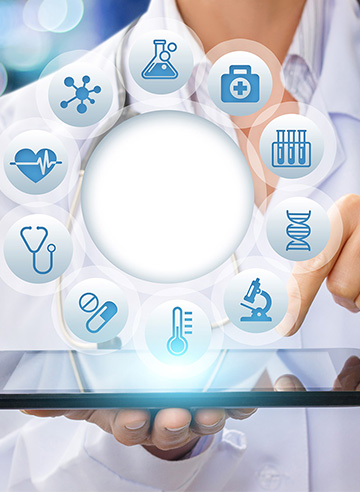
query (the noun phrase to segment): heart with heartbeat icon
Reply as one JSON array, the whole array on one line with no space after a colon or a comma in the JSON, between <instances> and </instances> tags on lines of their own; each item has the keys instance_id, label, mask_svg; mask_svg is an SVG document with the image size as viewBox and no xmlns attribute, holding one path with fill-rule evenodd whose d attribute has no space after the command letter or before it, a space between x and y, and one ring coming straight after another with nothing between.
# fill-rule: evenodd
<instances>
[{"instance_id":1,"label":"heart with heartbeat icon","mask_svg":"<svg viewBox=\"0 0 360 492\"><path fill-rule=\"evenodd\" d=\"M57 157L54 151L45 148L40 150L36 153L30 149L22 149L16 153L14 161L9 164L14 165L29 179L33 182L37 183L46 177L58 164L62 164L62 162L57 160Z\"/></svg>"}]
</instances>

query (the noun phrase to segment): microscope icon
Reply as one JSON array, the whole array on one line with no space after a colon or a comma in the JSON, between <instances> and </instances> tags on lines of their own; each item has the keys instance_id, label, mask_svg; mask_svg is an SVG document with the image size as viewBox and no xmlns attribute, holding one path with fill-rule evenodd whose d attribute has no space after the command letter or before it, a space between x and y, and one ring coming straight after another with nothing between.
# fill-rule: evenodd
<instances>
[{"instance_id":1,"label":"microscope icon","mask_svg":"<svg viewBox=\"0 0 360 492\"><path fill-rule=\"evenodd\" d=\"M267 315L272 305L272 299L270 295L265 291L260 289L261 285L260 280L261 279L257 278L252 281L247 293L244 298L244 301L251 304L255 304L255 300L258 295L262 296L265 299L266 303L264 307L259 307L251 306L242 302L239 304L251 310L251 316L244 316L240 318L240 322L251 322L272 321L272 318Z\"/></svg>"}]
</instances>

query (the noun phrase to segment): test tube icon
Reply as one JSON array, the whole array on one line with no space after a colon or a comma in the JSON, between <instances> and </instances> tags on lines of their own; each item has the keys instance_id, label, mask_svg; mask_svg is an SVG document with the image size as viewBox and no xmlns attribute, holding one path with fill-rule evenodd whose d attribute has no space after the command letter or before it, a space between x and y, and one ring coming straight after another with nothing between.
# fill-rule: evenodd
<instances>
[{"instance_id":1,"label":"test tube icon","mask_svg":"<svg viewBox=\"0 0 360 492\"><path fill-rule=\"evenodd\" d=\"M291 166L292 165L295 163L295 130L287 130L288 138L288 162Z\"/></svg>"},{"instance_id":2,"label":"test tube icon","mask_svg":"<svg viewBox=\"0 0 360 492\"><path fill-rule=\"evenodd\" d=\"M307 129L276 129L276 139L272 144L272 167L278 167L299 168L310 167L312 162L311 153L312 148L311 144L307 139Z\"/></svg>"},{"instance_id":3,"label":"test tube icon","mask_svg":"<svg viewBox=\"0 0 360 492\"><path fill-rule=\"evenodd\" d=\"M284 164L285 156L285 130L277 130L277 161L279 165L283 165Z\"/></svg>"},{"instance_id":4,"label":"test tube icon","mask_svg":"<svg viewBox=\"0 0 360 492\"><path fill-rule=\"evenodd\" d=\"M305 145L306 141L306 130L298 130L299 151L299 163L300 165L304 165L305 164L306 156L306 149Z\"/></svg>"}]
</instances>

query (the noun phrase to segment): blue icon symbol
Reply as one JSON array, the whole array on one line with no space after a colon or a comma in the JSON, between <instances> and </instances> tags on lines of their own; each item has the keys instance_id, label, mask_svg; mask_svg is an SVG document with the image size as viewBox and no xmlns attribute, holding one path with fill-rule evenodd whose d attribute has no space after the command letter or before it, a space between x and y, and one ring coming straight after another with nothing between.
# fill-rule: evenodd
<instances>
[{"instance_id":1,"label":"blue icon symbol","mask_svg":"<svg viewBox=\"0 0 360 492\"><path fill-rule=\"evenodd\" d=\"M82 311L88 313L93 313L91 317L86 321L86 328L89 332L94 334L100 332L118 312L118 309L115 303L111 301L107 301L99 307L99 300L97 296L91 292L87 292L80 297L79 302L79 306Z\"/></svg>"},{"instance_id":2,"label":"blue icon symbol","mask_svg":"<svg viewBox=\"0 0 360 492\"><path fill-rule=\"evenodd\" d=\"M52 281L61 276L69 266L72 258L73 250L72 242L69 231L62 223L50 216L41 214L33 214L24 217L13 224L6 235L4 243L4 254L6 262L11 271L18 277L26 282L37 284L44 284Z\"/></svg>"},{"instance_id":3,"label":"blue icon symbol","mask_svg":"<svg viewBox=\"0 0 360 492\"><path fill-rule=\"evenodd\" d=\"M56 165L62 164L62 162L58 160L56 154L52 150L44 148L40 150L37 154L28 148L25 148L18 151L15 156L14 161L9 164L15 166L29 179L34 183L37 183L47 176L52 171Z\"/></svg>"},{"instance_id":4,"label":"blue icon symbol","mask_svg":"<svg viewBox=\"0 0 360 492\"><path fill-rule=\"evenodd\" d=\"M311 245L305 240L310 236L311 232L311 228L306 222L310 219L311 215L311 211L304 213L292 213L287 210L286 213L288 218L291 223L287 226L286 231L287 236L292 240L286 245L286 251L311 251Z\"/></svg>"},{"instance_id":5,"label":"blue icon symbol","mask_svg":"<svg viewBox=\"0 0 360 492\"><path fill-rule=\"evenodd\" d=\"M258 295L262 296L266 302L265 306L261 307L250 306L242 302L239 304L251 310L251 316L244 316L240 318L240 322L251 322L272 321L272 318L267 315L272 305L272 299L270 295L265 291L261 289L260 277L252 281L247 293L244 298L244 301L253 305Z\"/></svg>"},{"instance_id":6,"label":"blue icon symbol","mask_svg":"<svg viewBox=\"0 0 360 492\"><path fill-rule=\"evenodd\" d=\"M155 38L154 43L155 52L153 57L142 72L141 74L144 79L158 79L156 80L176 79L179 74L178 72L170 61L171 57L171 53L175 52L177 49L176 43L172 42L168 44L166 49L166 40L156 39Z\"/></svg>"},{"instance_id":7,"label":"blue icon symbol","mask_svg":"<svg viewBox=\"0 0 360 492\"><path fill-rule=\"evenodd\" d=\"M84 85L80 87L76 87L75 82L73 77L66 77L64 81L64 85L69 88L71 87L75 89L75 96L67 101L63 100L60 104L61 108L66 109L70 103L76 100L80 100L80 104L77 107L77 112L81 114L87 113L88 108L84 101L87 101L91 104L95 104L96 100L89 97L91 93L99 94L102 90L100 86L96 85L90 91L86 86L91 80L89 76L85 75L82 79Z\"/></svg>"},{"instance_id":8,"label":"blue icon symbol","mask_svg":"<svg viewBox=\"0 0 360 492\"><path fill-rule=\"evenodd\" d=\"M49 233L47 228L42 226L37 226L35 231L40 231L42 234L42 238L39 239L36 234L38 241L38 247L33 247L31 238L27 235L31 234L34 229L32 226L25 226L20 231L20 235L26 247L32 256L32 265L33 269L37 274L41 275L45 275L51 272L53 268L54 264L53 258L56 250L56 246L52 243L47 245L46 249L49 254L49 264L48 268L44 270L40 270L37 265L37 256L43 248L45 242L48 237Z\"/></svg>"},{"instance_id":9,"label":"blue icon symbol","mask_svg":"<svg viewBox=\"0 0 360 492\"><path fill-rule=\"evenodd\" d=\"M251 65L231 65L229 68L229 73L221 75L221 100L225 103L257 103L260 99L260 79L259 75L251 72Z\"/></svg>"},{"instance_id":10,"label":"blue icon symbol","mask_svg":"<svg viewBox=\"0 0 360 492\"><path fill-rule=\"evenodd\" d=\"M192 335L192 311L184 311L179 307L175 307L172 312L172 335L169 339L167 343L167 348L170 354L177 356L183 355L187 352L188 348L188 342L185 335Z\"/></svg>"},{"instance_id":11,"label":"blue icon symbol","mask_svg":"<svg viewBox=\"0 0 360 492\"><path fill-rule=\"evenodd\" d=\"M311 155L311 143L306 140L306 134L307 130L276 130L277 134L277 140L272 143L272 167L280 167L303 168L310 167L312 162ZM287 132L287 139L285 133L285 132ZM297 133L297 139L296 136L296 131Z\"/></svg>"}]
</instances>

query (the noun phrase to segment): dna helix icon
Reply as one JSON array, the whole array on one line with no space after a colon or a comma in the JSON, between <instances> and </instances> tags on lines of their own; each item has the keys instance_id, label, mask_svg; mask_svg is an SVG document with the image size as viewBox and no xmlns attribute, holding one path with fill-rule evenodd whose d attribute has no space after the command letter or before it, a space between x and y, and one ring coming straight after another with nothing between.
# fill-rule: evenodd
<instances>
[{"instance_id":1,"label":"dna helix icon","mask_svg":"<svg viewBox=\"0 0 360 492\"><path fill-rule=\"evenodd\" d=\"M287 236L292 240L286 245L286 251L311 251L311 245L305 240L310 236L311 232L311 227L307 223L311 216L311 211L302 213L296 213L287 211L286 213L288 218L291 223L287 226L286 231Z\"/></svg>"}]
</instances>

